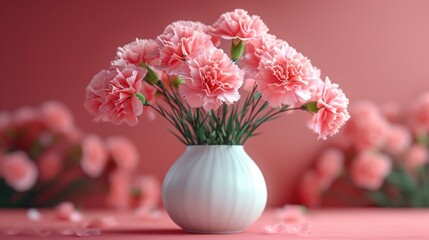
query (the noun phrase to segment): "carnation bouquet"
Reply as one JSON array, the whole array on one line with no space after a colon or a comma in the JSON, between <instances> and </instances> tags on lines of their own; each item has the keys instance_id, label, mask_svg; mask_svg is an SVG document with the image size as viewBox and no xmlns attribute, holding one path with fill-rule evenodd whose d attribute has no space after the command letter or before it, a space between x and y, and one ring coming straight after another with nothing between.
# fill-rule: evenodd
<instances>
[{"instance_id":1,"label":"carnation bouquet","mask_svg":"<svg viewBox=\"0 0 429 240\"><path fill-rule=\"evenodd\" d=\"M250 15L245 10L237 9L221 15L215 23L211 25L190 21L178 21L171 24L155 39L138 39L118 49L116 57L109 68L96 74L87 87L85 108L95 116L95 121L108 121L117 124L125 123L132 126L137 125L140 114L152 119L156 112L166 119L177 131L171 131L184 145L242 145L252 136L261 124L276 118L286 111L303 110L313 114L307 125L322 139L337 133L339 129L349 118L347 110L348 100L337 84L333 83L327 78L323 81L319 70L311 64L310 60L287 43L268 32L268 28L258 16ZM221 39L230 41L231 47L229 56L220 46Z\"/></svg>"},{"instance_id":2,"label":"carnation bouquet","mask_svg":"<svg viewBox=\"0 0 429 240\"><path fill-rule=\"evenodd\" d=\"M338 141L324 149L317 158L314 167L310 169L303 175L299 189L301 199L307 206L372 206L395 207L429 207L429 93L425 93L413 101L411 107L402 110L397 104L391 104L380 107L369 101L356 102L351 109L352 120L347 123L343 133L338 136Z\"/></svg>"},{"instance_id":3,"label":"carnation bouquet","mask_svg":"<svg viewBox=\"0 0 429 240\"><path fill-rule=\"evenodd\" d=\"M0 111L0 207L52 207L63 201L74 201L81 207L91 205L90 201L96 201L97 206L107 206L115 208L139 208L148 212L155 208L159 197L159 184L154 177L137 174L136 169L139 162L139 156L136 148L132 142L123 136L112 136L104 139L94 134L83 134L79 128L75 125L72 113L65 105L57 101L46 101L38 107L25 106L13 111Z\"/></svg>"}]
</instances>

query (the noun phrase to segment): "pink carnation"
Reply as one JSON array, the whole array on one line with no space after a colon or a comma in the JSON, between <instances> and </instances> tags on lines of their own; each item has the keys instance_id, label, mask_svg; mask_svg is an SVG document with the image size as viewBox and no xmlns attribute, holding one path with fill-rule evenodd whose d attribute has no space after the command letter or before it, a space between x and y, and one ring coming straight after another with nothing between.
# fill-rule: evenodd
<instances>
[{"instance_id":1,"label":"pink carnation","mask_svg":"<svg viewBox=\"0 0 429 240\"><path fill-rule=\"evenodd\" d=\"M130 64L138 65L142 63L152 65L157 65L157 61L159 58L159 47L157 41L150 39L136 39L136 40L122 47L118 48L117 54L118 58L123 59Z\"/></svg>"},{"instance_id":2,"label":"pink carnation","mask_svg":"<svg viewBox=\"0 0 429 240\"><path fill-rule=\"evenodd\" d=\"M299 53L293 48L289 46L283 46L280 48L276 48L273 54L266 53L262 55L259 67L260 72L257 78L258 89L261 93L263 98L269 102L270 106L277 107L283 104L286 105L296 106L302 104L311 98L311 89L313 85L312 83L318 79L317 73L311 64L309 60Z\"/></svg>"},{"instance_id":3,"label":"pink carnation","mask_svg":"<svg viewBox=\"0 0 429 240\"><path fill-rule=\"evenodd\" d=\"M405 155L405 159L404 157L406 167L411 170L413 170L417 167L422 166L428 162L429 162L429 152L428 148L424 145L420 144L415 144L409 149Z\"/></svg>"},{"instance_id":4,"label":"pink carnation","mask_svg":"<svg viewBox=\"0 0 429 240\"><path fill-rule=\"evenodd\" d=\"M389 152L396 154L402 153L403 151L409 147L412 141L412 136L408 129L406 127L399 125L392 125L389 129L389 130L386 141L386 147Z\"/></svg>"},{"instance_id":5,"label":"pink carnation","mask_svg":"<svg viewBox=\"0 0 429 240\"><path fill-rule=\"evenodd\" d=\"M36 182L38 177L38 173L37 168L33 161L28 157L26 153L21 151L17 151L3 156L2 159L2 174L4 178L8 185L12 187L17 191L22 192L26 191L30 189L34 186Z\"/></svg>"},{"instance_id":6,"label":"pink carnation","mask_svg":"<svg viewBox=\"0 0 429 240\"><path fill-rule=\"evenodd\" d=\"M111 137L106 140L106 144L107 150L115 162L119 169L127 171L130 171L135 169L138 163L139 157L137 149L133 142L123 137L117 136L115 137Z\"/></svg>"},{"instance_id":7,"label":"pink carnation","mask_svg":"<svg viewBox=\"0 0 429 240\"><path fill-rule=\"evenodd\" d=\"M327 190L331 184L340 174L342 170L344 163L344 154L340 150L333 148L325 149L316 163L316 167L315 169L319 179L322 188Z\"/></svg>"},{"instance_id":8,"label":"pink carnation","mask_svg":"<svg viewBox=\"0 0 429 240\"><path fill-rule=\"evenodd\" d=\"M73 116L69 109L63 104L57 101L49 101L42 104L40 108L40 113L42 120L51 130L65 133L69 132L74 129L74 121Z\"/></svg>"},{"instance_id":9,"label":"pink carnation","mask_svg":"<svg viewBox=\"0 0 429 240\"><path fill-rule=\"evenodd\" d=\"M240 99L240 96L238 90L243 83L243 73L221 49L216 49L212 51L203 53L195 59L189 62L190 75L186 77L185 83L179 86L180 93L191 107L203 107L206 111L215 110L223 103L230 104Z\"/></svg>"},{"instance_id":10,"label":"pink carnation","mask_svg":"<svg viewBox=\"0 0 429 240\"><path fill-rule=\"evenodd\" d=\"M109 86L110 81L114 79L116 72L112 70L102 70L94 76L87 87L86 90L85 108L89 112L95 116L94 119L96 121L107 121L107 116L101 110L101 106L106 100L106 95L109 90Z\"/></svg>"},{"instance_id":11,"label":"pink carnation","mask_svg":"<svg viewBox=\"0 0 429 240\"><path fill-rule=\"evenodd\" d=\"M241 9L237 9L232 12L228 12L221 15L219 19L213 24L213 30L211 31L211 35L219 36L225 39L233 39L237 38L241 40L248 40L257 38L267 33L269 29L265 24L260 18L261 17L255 15L249 16L247 11Z\"/></svg>"},{"instance_id":12,"label":"pink carnation","mask_svg":"<svg viewBox=\"0 0 429 240\"><path fill-rule=\"evenodd\" d=\"M122 70L117 69L117 75L109 82L109 90L103 103L100 107L100 111L104 114L107 120L117 124L126 123L131 126L135 126L138 122L137 116L141 115L143 112L143 105L136 95L140 90L142 86L142 81L148 70L131 65L128 65Z\"/></svg>"},{"instance_id":13,"label":"pink carnation","mask_svg":"<svg viewBox=\"0 0 429 240\"><path fill-rule=\"evenodd\" d=\"M354 146L357 150L361 150L376 149L381 147L385 142L387 138L389 131L390 126L386 119L382 116L377 107L374 103L366 101L362 101L354 104L350 110L351 118L349 122L345 125L344 132L348 137L351 141Z\"/></svg>"},{"instance_id":14,"label":"pink carnation","mask_svg":"<svg viewBox=\"0 0 429 240\"><path fill-rule=\"evenodd\" d=\"M258 68L261 58L264 53L273 54L274 52L274 46L283 44L286 46L288 45L286 41L276 39L276 36L269 34L265 34L259 38L253 39L247 42L245 52L243 56L239 62L242 66L245 71L245 78L255 78L258 72Z\"/></svg>"},{"instance_id":15,"label":"pink carnation","mask_svg":"<svg viewBox=\"0 0 429 240\"><path fill-rule=\"evenodd\" d=\"M106 165L108 158L106 150L102 141L98 136L94 135L89 135L83 139L81 147L82 147L82 155L80 163L82 168L85 173L92 177L96 177L100 176L104 169Z\"/></svg>"},{"instance_id":16,"label":"pink carnation","mask_svg":"<svg viewBox=\"0 0 429 240\"><path fill-rule=\"evenodd\" d=\"M49 150L42 154L39 158L37 162L41 182L42 181L47 181L51 180L57 176L61 172L63 165L63 159L61 155L58 151L53 150Z\"/></svg>"},{"instance_id":17,"label":"pink carnation","mask_svg":"<svg viewBox=\"0 0 429 240\"><path fill-rule=\"evenodd\" d=\"M160 49L160 68L169 74L174 75L181 75L186 74L190 71L187 66L187 62L195 58L208 49L214 48L213 44L210 36L204 33L204 27L199 23L184 21L178 21L167 26L163 34L157 37Z\"/></svg>"},{"instance_id":18,"label":"pink carnation","mask_svg":"<svg viewBox=\"0 0 429 240\"><path fill-rule=\"evenodd\" d=\"M376 190L380 188L383 184L384 178L390 173L392 164L390 159L388 156L381 154L375 154L369 151L365 151L358 154L358 155L354 160L351 166L351 176L353 181L357 186L365 188L371 190Z\"/></svg>"},{"instance_id":19,"label":"pink carnation","mask_svg":"<svg viewBox=\"0 0 429 240\"><path fill-rule=\"evenodd\" d=\"M334 134L338 133L340 128L351 118L347 110L348 105L349 101L343 92L339 87L338 84L332 84L328 78L326 78L322 93L320 97L317 101L317 105L318 111L313 117L309 125L315 133L319 134L319 139L325 139L329 136L333 136Z\"/></svg>"},{"instance_id":20,"label":"pink carnation","mask_svg":"<svg viewBox=\"0 0 429 240\"><path fill-rule=\"evenodd\" d=\"M420 133L428 133L429 131L429 92L427 92L423 94L413 103L411 110L412 108L411 117L411 123L414 131L419 134Z\"/></svg>"}]
</instances>

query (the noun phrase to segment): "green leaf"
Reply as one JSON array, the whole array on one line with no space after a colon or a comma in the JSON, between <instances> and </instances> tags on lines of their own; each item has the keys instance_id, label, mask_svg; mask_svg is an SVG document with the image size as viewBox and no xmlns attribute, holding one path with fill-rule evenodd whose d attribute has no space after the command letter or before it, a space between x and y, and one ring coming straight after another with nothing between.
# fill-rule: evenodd
<instances>
[{"instance_id":1,"label":"green leaf","mask_svg":"<svg viewBox=\"0 0 429 240\"><path fill-rule=\"evenodd\" d=\"M380 191L374 191L369 193L369 196L376 205L381 206L387 207L388 206L390 201L389 197L382 192Z\"/></svg>"}]
</instances>

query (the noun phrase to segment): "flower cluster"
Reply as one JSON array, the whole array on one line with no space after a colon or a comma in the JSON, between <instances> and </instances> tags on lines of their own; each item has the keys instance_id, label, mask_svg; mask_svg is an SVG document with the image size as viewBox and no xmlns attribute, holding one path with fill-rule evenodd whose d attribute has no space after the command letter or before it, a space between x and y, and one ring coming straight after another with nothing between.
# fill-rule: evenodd
<instances>
[{"instance_id":1,"label":"flower cluster","mask_svg":"<svg viewBox=\"0 0 429 240\"><path fill-rule=\"evenodd\" d=\"M109 121L117 124L126 123L134 127L138 122L138 117L146 112L151 116L156 112L168 120L179 133L172 132L185 144L191 145L218 144L243 144L261 124L276 117L283 112L301 109L314 114L308 125L322 140L337 133L339 129L350 117L347 111L348 100L337 84L333 83L327 78L323 81L319 70L311 64L310 60L287 43L268 32L268 28L259 16L251 16L243 9L237 9L231 12L224 13L213 25L206 25L200 22L186 21L178 21L171 24L155 39L138 39L118 49L117 55L107 70L102 70L92 79L87 88L85 108L95 116L95 121ZM230 55L218 47L222 38L231 41Z\"/></svg>"},{"instance_id":2,"label":"flower cluster","mask_svg":"<svg viewBox=\"0 0 429 240\"><path fill-rule=\"evenodd\" d=\"M333 205L371 205L397 207L418 207L429 206L429 91L417 98L407 110L402 110L398 105L392 104L380 108L372 102L366 101L357 102L351 109L352 119L345 126L343 134L339 136L339 142L325 149L318 157L314 167L306 172L302 177L299 188L301 200L308 206Z\"/></svg>"},{"instance_id":3,"label":"flower cluster","mask_svg":"<svg viewBox=\"0 0 429 240\"><path fill-rule=\"evenodd\" d=\"M61 103L56 101L47 101L37 108L29 107L22 107L12 112L2 111L0 117L0 207L20 207L53 206L59 202L66 199L82 201L81 194L85 192L95 194L107 195L107 204L117 208L122 208L134 206L154 208L159 198L159 184L152 176L137 176L136 171L139 159L138 153L133 143L124 137L116 136L103 139L93 134L83 134L74 123L73 116L69 109Z\"/></svg>"}]
</instances>

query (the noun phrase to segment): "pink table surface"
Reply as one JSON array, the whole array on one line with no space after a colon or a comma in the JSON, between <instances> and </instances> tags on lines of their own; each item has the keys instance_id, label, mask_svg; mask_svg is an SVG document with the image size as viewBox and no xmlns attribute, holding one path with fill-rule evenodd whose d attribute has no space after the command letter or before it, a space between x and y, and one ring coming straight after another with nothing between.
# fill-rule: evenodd
<instances>
[{"instance_id":1,"label":"pink table surface","mask_svg":"<svg viewBox=\"0 0 429 240\"><path fill-rule=\"evenodd\" d=\"M118 212L106 210L95 210L85 212L85 218L89 219L101 216L113 216L117 220L118 225L102 229L100 235L84 237L84 239L118 239L122 240L137 239L253 239L329 239L429 239L429 209L324 209L322 210L311 210L308 214L308 219L312 227L312 234L304 236L290 236L282 234L266 234L263 227L277 222L273 210L267 210L256 223L242 233L232 234L195 234L185 233L173 223L165 212L161 212L160 217L155 219L138 219L130 212ZM63 236L57 233L62 229L70 228L71 223L60 221L56 219L52 210L46 209L40 210L43 218L39 221L32 221L27 218L26 210L14 210L2 209L0 213L0 239L27 239L31 238L46 239L64 239L77 238L73 236ZM28 229L32 231L49 230L52 234L42 237L30 234L24 235L12 236L5 234L12 229Z\"/></svg>"}]
</instances>

